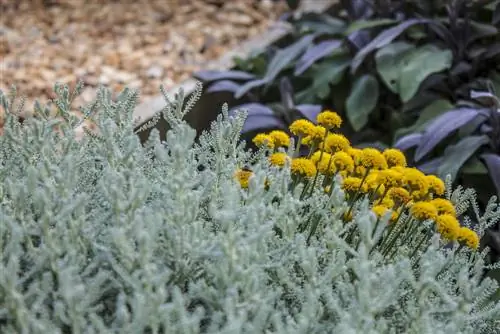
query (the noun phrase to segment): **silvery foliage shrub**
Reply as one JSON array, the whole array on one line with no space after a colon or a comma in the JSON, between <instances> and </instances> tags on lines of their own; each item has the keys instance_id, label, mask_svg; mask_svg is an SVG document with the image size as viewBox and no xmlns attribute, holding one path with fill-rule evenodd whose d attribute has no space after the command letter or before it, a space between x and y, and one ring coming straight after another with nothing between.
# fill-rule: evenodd
<instances>
[{"instance_id":1,"label":"silvery foliage shrub","mask_svg":"<svg viewBox=\"0 0 500 334\"><path fill-rule=\"evenodd\" d=\"M483 279L484 253L456 252L438 247L438 236L421 257L418 272L408 257L401 255L391 263L382 263L379 256L369 253L377 237L374 227L375 218L365 201L355 219L362 234L362 242L355 249L338 236L343 228L338 213L332 213L331 208L345 208L344 196L338 184L330 196L318 190L306 201L300 201L300 186L293 192L288 191L289 169L270 170L262 153L245 152L238 139L245 117L244 112L230 117L225 107L213 126L195 142L196 132L182 121L182 93L162 111L171 126L166 142L161 142L155 129L143 147L134 131L132 119L137 93L126 90L114 102L106 89L100 89L97 100L85 110L88 117L92 111L99 130L77 141L72 132L76 123L68 114L71 97L67 88L58 88L60 97L56 102L65 120L61 122L48 118L28 119L20 126L12 115L7 116L4 135L0 139L0 252L0 333L366 333L498 333L500 306L488 300L497 287L493 280ZM306 235L297 232L306 206L323 218L315 236L308 245ZM233 177L236 168L252 163L255 174L248 190L242 190ZM482 220L484 224L500 216L498 206L492 201ZM469 199L460 189L453 194L464 203ZM1 96L5 109L13 108L6 96ZM185 106L189 109L199 95L199 90ZM269 190L264 187L266 177L270 182Z\"/></svg>"}]
</instances>

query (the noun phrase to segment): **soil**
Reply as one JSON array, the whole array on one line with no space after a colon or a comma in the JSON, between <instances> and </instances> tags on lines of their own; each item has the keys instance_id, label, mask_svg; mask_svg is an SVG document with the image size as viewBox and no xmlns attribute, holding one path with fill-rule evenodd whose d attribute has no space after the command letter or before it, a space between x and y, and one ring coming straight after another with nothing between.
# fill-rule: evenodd
<instances>
[{"instance_id":1,"label":"soil","mask_svg":"<svg viewBox=\"0 0 500 334\"><path fill-rule=\"evenodd\" d=\"M44 103L54 97L53 90L54 83L59 82L73 86L80 78L86 85L82 95L75 100L75 107L89 102L94 98L96 87L102 84L110 87L115 93L126 87L140 89L142 101L158 94L160 83L168 89L188 78L193 72L204 68L205 64L220 57L243 41L265 31L286 9L285 1L257 0L139 0L134 1L108 0L28 0L22 1L0 0L0 90L7 92L12 84L17 86L19 94L27 97L26 109L30 112L35 98Z\"/></svg>"}]
</instances>

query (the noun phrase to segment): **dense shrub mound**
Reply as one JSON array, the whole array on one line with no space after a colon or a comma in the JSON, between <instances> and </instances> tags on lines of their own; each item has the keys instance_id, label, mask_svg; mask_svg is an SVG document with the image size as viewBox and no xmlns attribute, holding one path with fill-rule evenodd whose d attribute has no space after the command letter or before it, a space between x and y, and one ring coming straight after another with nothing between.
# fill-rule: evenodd
<instances>
[{"instance_id":1,"label":"dense shrub mound","mask_svg":"<svg viewBox=\"0 0 500 334\"><path fill-rule=\"evenodd\" d=\"M230 117L226 108L210 129L195 142L196 132L181 120L198 95L183 105L181 93L162 113L172 128L162 144L155 129L143 147L135 133L131 115L138 95L126 89L114 102L106 90L100 89L97 101L84 111L96 124L99 131L91 132L78 141L73 134L79 122L69 117L71 95L65 88L56 102L62 117L55 121L42 113L20 124L10 112L0 142L0 333L440 333L498 333L500 304L490 299L498 287L496 282L484 277L486 252L475 248L486 227L500 220L500 208L493 198L484 215L467 217L467 207L478 213L473 191L459 188L453 191L440 180L406 168L397 151L362 150L357 161L347 142L335 134L337 115L329 112L319 114L320 128L304 122L291 124L290 130L299 136L292 140L281 133L263 134L254 139L261 148L256 152L246 152L238 139L246 117L242 112ZM309 157L296 157L299 144L313 148ZM2 95L3 106L11 111L13 103ZM315 129L325 136L313 137Z\"/></svg>"}]
</instances>

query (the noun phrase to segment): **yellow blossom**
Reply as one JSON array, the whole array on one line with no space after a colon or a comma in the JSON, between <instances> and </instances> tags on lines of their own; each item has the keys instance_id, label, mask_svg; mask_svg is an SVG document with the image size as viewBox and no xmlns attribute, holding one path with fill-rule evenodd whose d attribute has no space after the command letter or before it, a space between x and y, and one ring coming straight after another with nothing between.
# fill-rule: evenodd
<instances>
[{"instance_id":1,"label":"yellow blossom","mask_svg":"<svg viewBox=\"0 0 500 334\"><path fill-rule=\"evenodd\" d=\"M350 143L348 139L344 136L340 134L328 134L324 141L325 142L320 143L320 148L329 153L334 153L340 151L344 151L348 149L350 147Z\"/></svg>"},{"instance_id":2,"label":"yellow blossom","mask_svg":"<svg viewBox=\"0 0 500 334\"><path fill-rule=\"evenodd\" d=\"M341 171L352 172L354 168L354 163L351 157L346 153L342 151L340 151L333 154L332 159L332 164L334 167L336 171Z\"/></svg>"},{"instance_id":3,"label":"yellow blossom","mask_svg":"<svg viewBox=\"0 0 500 334\"><path fill-rule=\"evenodd\" d=\"M460 225L457 219L453 216L449 214L445 214L437 216L436 221L437 230L441 235L444 239L452 241L456 240L459 236L460 230Z\"/></svg>"},{"instance_id":4,"label":"yellow blossom","mask_svg":"<svg viewBox=\"0 0 500 334\"><path fill-rule=\"evenodd\" d=\"M342 122L342 118L335 112L328 110L326 110L317 115L317 120L318 124L323 126L328 129L337 128L341 126Z\"/></svg>"},{"instance_id":5,"label":"yellow blossom","mask_svg":"<svg viewBox=\"0 0 500 334\"><path fill-rule=\"evenodd\" d=\"M310 134L303 139L303 144L308 145L310 145L314 143L318 143L324 139L327 131L324 127L320 126L314 126L310 132Z\"/></svg>"},{"instance_id":6,"label":"yellow blossom","mask_svg":"<svg viewBox=\"0 0 500 334\"><path fill-rule=\"evenodd\" d=\"M459 230L458 237L458 241L459 241L466 244L466 246L472 249L477 249L479 245L479 238L476 232L466 227L461 227Z\"/></svg>"},{"instance_id":7,"label":"yellow blossom","mask_svg":"<svg viewBox=\"0 0 500 334\"><path fill-rule=\"evenodd\" d=\"M402 174L398 172L395 170L389 169L385 169L387 170L382 170L378 172L377 178L377 182L380 184L384 184L386 188L397 187L401 185L402 183Z\"/></svg>"},{"instance_id":8,"label":"yellow blossom","mask_svg":"<svg viewBox=\"0 0 500 334\"><path fill-rule=\"evenodd\" d=\"M272 165L282 167L285 165L287 160L290 160L289 156L286 154L282 152L276 152L278 153L274 153L268 157L271 164Z\"/></svg>"},{"instance_id":9,"label":"yellow blossom","mask_svg":"<svg viewBox=\"0 0 500 334\"><path fill-rule=\"evenodd\" d=\"M426 177L424 173L415 168L405 168L403 175L403 183L407 186L410 193L415 192L419 192L421 196L428 192L429 185Z\"/></svg>"},{"instance_id":10,"label":"yellow blossom","mask_svg":"<svg viewBox=\"0 0 500 334\"><path fill-rule=\"evenodd\" d=\"M269 135L261 133L255 136L252 141L257 147L261 147L274 148L274 142L273 138Z\"/></svg>"},{"instance_id":11,"label":"yellow blossom","mask_svg":"<svg viewBox=\"0 0 500 334\"><path fill-rule=\"evenodd\" d=\"M439 195L443 195L445 191L445 186L444 182L441 179L434 175L429 175L425 177L427 182L429 186L429 191L431 191L435 194Z\"/></svg>"},{"instance_id":12,"label":"yellow blossom","mask_svg":"<svg viewBox=\"0 0 500 334\"><path fill-rule=\"evenodd\" d=\"M248 188L249 182L249 180L253 173L251 171L239 169L240 170L237 170L235 174L235 178L237 179L240 184L241 188L245 188L244 189Z\"/></svg>"},{"instance_id":13,"label":"yellow blossom","mask_svg":"<svg viewBox=\"0 0 500 334\"><path fill-rule=\"evenodd\" d=\"M402 205L405 204L410 201L411 197L409 192L405 189L401 187L394 187L389 190L388 193L389 198L390 198L395 201L398 205Z\"/></svg>"},{"instance_id":14,"label":"yellow blossom","mask_svg":"<svg viewBox=\"0 0 500 334\"><path fill-rule=\"evenodd\" d=\"M432 219L436 219L437 215L437 209L430 202L422 201L418 201L420 202L415 202L411 207L410 212L416 219L421 220Z\"/></svg>"},{"instance_id":15,"label":"yellow blossom","mask_svg":"<svg viewBox=\"0 0 500 334\"><path fill-rule=\"evenodd\" d=\"M454 205L449 200L442 198L436 198L430 201L436 208L439 214L448 214L454 216L456 216L456 211Z\"/></svg>"},{"instance_id":16,"label":"yellow blossom","mask_svg":"<svg viewBox=\"0 0 500 334\"><path fill-rule=\"evenodd\" d=\"M349 147L346 151L351 157L353 160L355 165L360 165L361 163L362 150L357 148Z\"/></svg>"},{"instance_id":17,"label":"yellow blossom","mask_svg":"<svg viewBox=\"0 0 500 334\"><path fill-rule=\"evenodd\" d=\"M392 148L391 148L384 150L383 154L386 160L389 167L396 167L394 166L406 167L406 158L405 156L400 150Z\"/></svg>"},{"instance_id":18,"label":"yellow blossom","mask_svg":"<svg viewBox=\"0 0 500 334\"><path fill-rule=\"evenodd\" d=\"M361 160L361 164L366 168L373 169L385 169L388 167L385 159L382 153L376 149L372 148L366 148L362 150Z\"/></svg>"},{"instance_id":19,"label":"yellow blossom","mask_svg":"<svg viewBox=\"0 0 500 334\"><path fill-rule=\"evenodd\" d=\"M362 180L362 179L355 177L346 177L343 181L343 183L342 188L346 191L353 192L353 193L359 190L362 194L367 192L367 188L366 183L361 184ZM361 185L361 190L360 188Z\"/></svg>"},{"instance_id":20,"label":"yellow blossom","mask_svg":"<svg viewBox=\"0 0 500 334\"><path fill-rule=\"evenodd\" d=\"M288 147L290 144L290 138L288 134L283 131L279 130L274 130L269 133L269 135L272 139L275 147Z\"/></svg>"},{"instance_id":21,"label":"yellow blossom","mask_svg":"<svg viewBox=\"0 0 500 334\"><path fill-rule=\"evenodd\" d=\"M304 119L300 119L295 121L289 126L289 131L295 135L304 137L307 136L311 134L315 126L312 122L309 121Z\"/></svg>"},{"instance_id":22,"label":"yellow blossom","mask_svg":"<svg viewBox=\"0 0 500 334\"><path fill-rule=\"evenodd\" d=\"M296 159L292 159L291 168L292 173L298 175L305 177L313 177L316 173L316 169L315 165L311 160L304 158L294 158Z\"/></svg>"},{"instance_id":23,"label":"yellow blossom","mask_svg":"<svg viewBox=\"0 0 500 334\"><path fill-rule=\"evenodd\" d=\"M396 221L398 216L397 213L393 211L389 208L384 205L377 205L373 207L372 210L379 219L384 217L388 212L391 212L390 222L392 222Z\"/></svg>"}]
</instances>

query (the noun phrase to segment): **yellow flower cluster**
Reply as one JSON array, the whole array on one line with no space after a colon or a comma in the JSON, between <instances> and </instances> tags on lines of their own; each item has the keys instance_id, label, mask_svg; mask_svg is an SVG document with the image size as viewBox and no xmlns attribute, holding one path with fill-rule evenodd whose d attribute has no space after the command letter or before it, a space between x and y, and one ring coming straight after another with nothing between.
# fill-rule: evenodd
<instances>
[{"instance_id":1,"label":"yellow flower cluster","mask_svg":"<svg viewBox=\"0 0 500 334\"><path fill-rule=\"evenodd\" d=\"M257 146L274 150L268 158L271 165L283 168L289 161L292 174L299 178L310 179L314 177L313 186L317 176L321 174L325 180L332 181L335 175L340 174L343 179L342 186L348 200L355 201L362 196L366 196L371 200L373 213L380 218L390 213L390 222L397 223L401 215L406 212L416 221L432 220L436 230L445 241L457 241L475 250L479 244L479 239L476 233L468 228L460 226L453 203L442 197L445 192L444 182L435 175L426 175L416 168L408 167L405 156L400 150L391 148L381 151L374 148L361 149L352 147L350 141L343 135L331 131L341 126L342 120L338 114L328 109L317 116L317 125L305 119L294 121L289 127L290 133L298 137L297 151L302 144L311 148L309 157L292 158L278 148L290 146L290 137L284 131L275 131L259 134L252 140ZM248 187L249 172L240 171L237 177L243 188ZM330 188L327 181L322 187L328 193ZM345 217L352 217L350 210Z\"/></svg>"}]
</instances>

